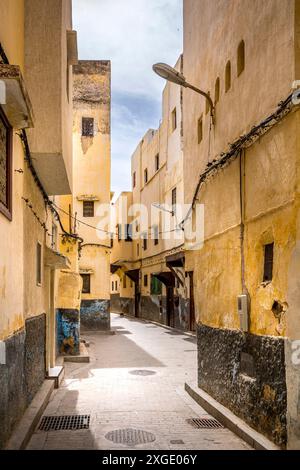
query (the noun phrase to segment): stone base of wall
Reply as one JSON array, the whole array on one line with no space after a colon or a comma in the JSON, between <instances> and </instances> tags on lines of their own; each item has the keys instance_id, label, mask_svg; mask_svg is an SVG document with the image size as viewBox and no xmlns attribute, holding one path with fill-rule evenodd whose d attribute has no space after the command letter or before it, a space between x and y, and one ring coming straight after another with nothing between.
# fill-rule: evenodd
<instances>
[{"instance_id":1,"label":"stone base of wall","mask_svg":"<svg viewBox=\"0 0 300 470\"><path fill-rule=\"evenodd\" d=\"M6 364L0 364L0 449L3 449L13 430L45 379L45 352L46 320L44 314L26 321L24 330L18 332L5 340Z\"/></svg>"},{"instance_id":2,"label":"stone base of wall","mask_svg":"<svg viewBox=\"0 0 300 470\"><path fill-rule=\"evenodd\" d=\"M277 445L284 447L286 443L286 416L287 402L285 369L284 340L280 338L254 335L235 330L213 328L200 324L197 327L198 359L198 386L222 404L227 407L252 427L273 441Z\"/></svg>"},{"instance_id":3,"label":"stone base of wall","mask_svg":"<svg viewBox=\"0 0 300 470\"><path fill-rule=\"evenodd\" d=\"M56 324L57 332L56 336L57 340L57 353L64 355L76 355L80 354L80 314L78 309L56 309Z\"/></svg>"},{"instance_id":4,"label":"stone base of wall","mask_svg":"<svg viewBox=\"0 0 300 470\"><path fill-rule=\"evenodd\" d=\"M130 298L122 297L121 298L119 294L113 294L111 295L110 306L110 311L114 313L124 314L132 316L135 316L135 305L134 298Z\"/></svg>"},{"instance_id":5,"label":"stone base of wall","mask_svg":"<svg viewBox=\"0 0 300 470\"><path fill-rule=\"evenodd\" d=\"M81 300L80 317L80 323L83 328L87 330L96 330L105 331L110 330L110 300L105 300L98 299L94 300Z\"/></svg>"}]
</instances>

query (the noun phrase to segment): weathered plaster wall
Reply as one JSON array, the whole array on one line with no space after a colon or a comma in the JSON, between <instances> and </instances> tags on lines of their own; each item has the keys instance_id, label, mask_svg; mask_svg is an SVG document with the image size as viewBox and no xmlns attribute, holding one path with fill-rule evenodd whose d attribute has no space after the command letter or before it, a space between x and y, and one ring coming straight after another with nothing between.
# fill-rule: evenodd
<instances>
[{"instance_id":1,"label":"weathered plaster wall","mask_svg":"<svg viewBox=\"0 0 300 470\"><path fill-rule=\"evenodd\" d=\"M94 227L100 226L104 230L110 230L110 216L109 212L110 194L110 111L111 102L110 93L111 70L110 61L80 61L73 69L74 86L73 93L73 99L74 111L73 115L74 181L73 210L79 219ZM109 313L110 285L110 239L109 234L79 223L75 229L84 240L80 257L79 268L79 273L89 273L91 277L91 286L90 293L83 293L81 304L81 324L88 328L108 329L110 324ZM94 135L87 137L82 135L82 117L94 118ZM94 217L83 217L83 200L94 200ZM106 213L102 210L106 204Z\"/></svg>"},{"instance_id":2,"label":"weathered plaster wall","mask_svg":"<svg viewBox=\"0 0 300 470\"><path fill-rule=\"evenodd\" d=\"M197 327L198 349L198 380L199 386L221 403L230 409L253 427L267 436L277 444L284 447L286 441L286 409L287 405L284 354L284 342L283 338L259 335L245 334L237 330L213 328L199 323Z\"/></svg>"},{"instance_id":3,"label":"weathered plaster wall","mask_svg":"<svg viewBox=\"0 0 300 470\"><path fill-rule=\"evenodd\" d=\"M199 191L198 202L205 204L204 248L186 255L186 269L194 272L195 307L199 333L199 382L209 393L277 443L284 444L286 440L285 414L288 409L287 430L294 428L293 446L300 446L300 440L295 437L299 431L296 424L299 414L296 410L299 392L290 350L284 359L284 338L288 331L287 324L297 324L295 312L299 310L299 303L294 294L297 284L298 272L289 266L298 259L296 252L298 205L297 200L299 143L297 138L299 121L297 113L292 113L244 152L244 167L238 158L206 181ZM295 65L299 60L295 55L294 37L298 34L296 1L268 0L264 2L243 0L231 2L230 15L227 1L184 0L184 74L190 82L210 93L214 101L216 78L220 77L220 97L216 107L216 121L210 132L210 117L205 111L205 100L188 90L183 90L184 110L184 170L185 202L191 202L199 175L205 170L206 165L228 149L228 145L276 109L278 103L289 95L295 75ZM250 295L250 335L241 335L237 308L237 295L242 294L241 214L244 218L244 257L245 267L244 290ZM272 283L263 283L264 244L274 242L274 265ZM253 375L249 378L249 369L242 381L238 372L244 345L254 361ZM245 69L238 77L237 68L237 47L242 39L245 43ZM225 65L231 60L231 88L225 93ZM198 144L197 125L201 115L203 119L203 140ZM272 308L275 301L283 308L279 312ZM287 401L285 395L286 364L287 368Z\"/></svg>"}]
</instances>

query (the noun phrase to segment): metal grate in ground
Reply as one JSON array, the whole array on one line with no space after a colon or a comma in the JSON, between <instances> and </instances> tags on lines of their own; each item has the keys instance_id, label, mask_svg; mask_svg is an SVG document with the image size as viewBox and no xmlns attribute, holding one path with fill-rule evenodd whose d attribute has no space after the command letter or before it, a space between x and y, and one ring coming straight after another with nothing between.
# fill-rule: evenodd
<instances>
[{"instance_id":1,"label":"metal grate in ground","mask_svg":"<svg viewBox=\"0 0 300 470\"><path fill-rule=\"evenodd\" d=\"M120 429L112 431L106 434L105 438L117 444L124 444L130 446L132 446L140 444L144 444L155 441L156 438L155 435L149 432L139 429L126 428L124 429Z\"/></svg>"},{"instance_id":2,"label":"metal grate in ground","mask_svg":"<svg viewBox=\"0 0 300 470\"><path fill-rule=\"evenodd\" d=\"M70 430L89 429L90 421L90 415L66 415L64 416L44 416L41 421L38 429L44 431Z\"/></svg>"},{"instance_id":3,"label":"metal grate in ground","mask_svg":"<svg viewBox=\"0 0 300 470\"><path fill-rule=\"evenodd\" d=\"M217 429L224 428L224 427L220 422L213 418L190 418L192 419L187 419L187 423L194 427L194 428L201 429Z\"/></svg>"}]
</instances>

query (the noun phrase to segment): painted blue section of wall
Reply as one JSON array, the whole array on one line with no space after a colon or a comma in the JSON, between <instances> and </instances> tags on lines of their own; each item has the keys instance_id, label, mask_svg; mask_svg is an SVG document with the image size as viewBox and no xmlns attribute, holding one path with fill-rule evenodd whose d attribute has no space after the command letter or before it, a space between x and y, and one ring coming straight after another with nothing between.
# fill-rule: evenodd
<instances>
[{"instance_id":1,"label":"painted blue section of wall","mask_svg":"<svg viewBox=\"0 0 300 470\"><path fill-rule=\"evenodd\" d=\"M80 354L80 317L79 310L75 309L57 309L56 312L57 341L57 350L60 354L71 355L76 355Z\"/></svg>"},{"instance_id":2,"label":"painted blue section of wall","mask_svg":"<svg viewBox=\"0 0 300 470\"><path fill-rule=\"evenodd\" d=\"M95 299L95 300L81 300L80 319L81 324L85 329L94 330L98 330L105 331L110 329L110 300Z\"/></svg>"}]
</instances>

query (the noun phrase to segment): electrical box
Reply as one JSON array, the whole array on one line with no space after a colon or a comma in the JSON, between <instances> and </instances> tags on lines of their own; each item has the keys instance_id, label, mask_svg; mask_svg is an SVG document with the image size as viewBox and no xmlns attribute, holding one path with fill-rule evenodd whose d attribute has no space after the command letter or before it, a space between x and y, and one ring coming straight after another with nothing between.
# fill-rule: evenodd
<instances>
[{"instance_id":1,"label":"electrical box","mask_svg":"<svg viewBox=\"0 0 300 470\"><path fill-rule=\"evenodd\" d=\"M248 331L249 327L249 314L248 301L248 297L246 294L242 294L237 297L238 312L240 321L240 327L242 331Z\"/></svg>"}]
</instances>

